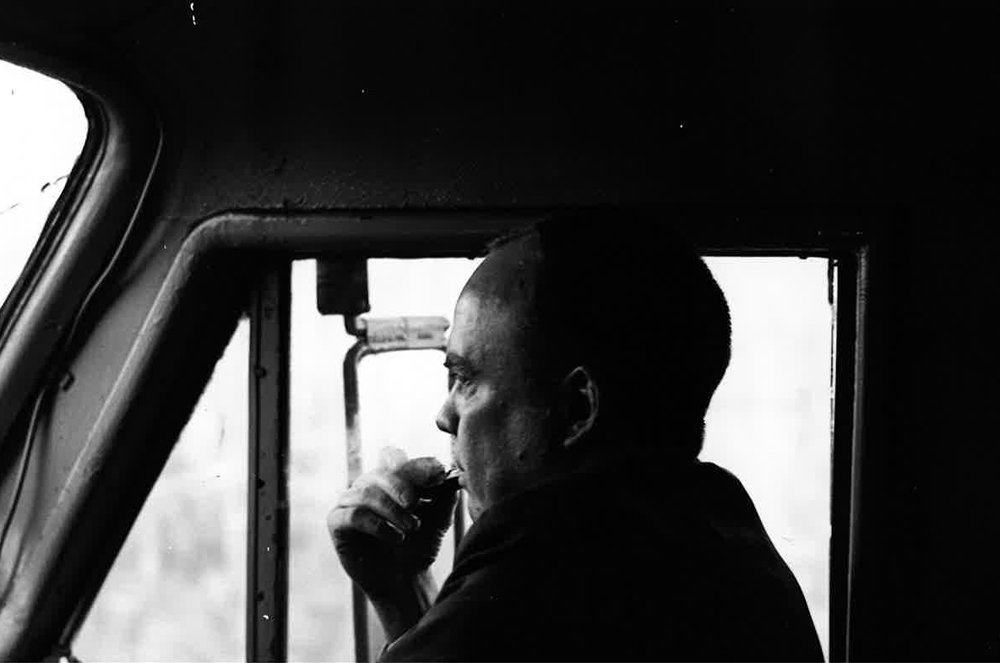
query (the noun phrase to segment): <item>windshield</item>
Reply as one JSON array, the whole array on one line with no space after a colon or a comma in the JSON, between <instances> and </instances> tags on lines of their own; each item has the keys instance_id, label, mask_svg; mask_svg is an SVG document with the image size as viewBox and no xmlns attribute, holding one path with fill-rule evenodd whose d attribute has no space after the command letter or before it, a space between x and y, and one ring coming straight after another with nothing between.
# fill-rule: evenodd
<instances>
[{"instance_id":1,"label":"windshield","mask_svg":"<svg viewBox=\"0 0 1000 663\"><path fill-rule=\"evenodd\" d=\"M27 69L0 60L0 302L5 301L25 266L38 240L50 212L63 189L69 174L82 149L87 134L87 121L82 106L72 91L64 83Z\"/></svg>"}]
</instances>

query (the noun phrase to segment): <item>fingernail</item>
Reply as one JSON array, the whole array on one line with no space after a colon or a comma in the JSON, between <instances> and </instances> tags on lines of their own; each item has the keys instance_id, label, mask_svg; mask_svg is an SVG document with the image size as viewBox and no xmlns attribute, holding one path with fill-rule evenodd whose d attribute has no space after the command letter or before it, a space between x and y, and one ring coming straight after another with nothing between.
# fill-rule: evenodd
<instances>
[{"instance_id":1,"label":"fingernail","mask_svg":"<svg viewBox=\"0 0 1000 663\"><path fill-rule=\"evenodd\" d=\"M405 539L405 533L391 523L385 523L391 532L394 538L401 542Z\"/></svg>"}]
</instances>

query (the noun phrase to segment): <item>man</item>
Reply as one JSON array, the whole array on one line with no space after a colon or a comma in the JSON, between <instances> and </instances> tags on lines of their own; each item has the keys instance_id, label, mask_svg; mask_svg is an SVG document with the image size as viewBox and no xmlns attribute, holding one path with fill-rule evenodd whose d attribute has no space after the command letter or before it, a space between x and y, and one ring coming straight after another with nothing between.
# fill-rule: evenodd
<instances>
[{"instance_id":1,"label":"man","mask_svg":"<svg viewBox=\"0 0 1000 663\"><path fill-rule=\"evenodd\" d=\"M821 649L800 588L765 533L750 499L736 478L715 465L699 462L705 410L729 362L730 322L724 297L700 258L680 242L638 236L612 218L572 213L548 220L497 244L467 283L457 303L447 349L449 393L437 417L438 428L452 436L452 453L474 522L457 552L454 568L438 594L428 572L454 508L456 494L442 483L445 469L433 459L406 460L400 451L342 495L327 522L343 567L373 602L389 640L383 660L780 660L822 660Z\"/></svg>"}]
</instances>

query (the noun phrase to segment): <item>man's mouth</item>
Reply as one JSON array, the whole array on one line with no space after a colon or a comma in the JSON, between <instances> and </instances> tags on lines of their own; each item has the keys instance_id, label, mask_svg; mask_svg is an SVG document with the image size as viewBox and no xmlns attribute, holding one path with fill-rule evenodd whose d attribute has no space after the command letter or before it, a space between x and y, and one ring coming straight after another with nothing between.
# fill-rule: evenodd
<instances>
[{"instance_id":1,"label":"man's mouth","mask_svg":"<svg viewBox=\"0 0 1000 663\"><path fill-rule=\"evenodd\" d=\"M459 465L457 461L453 461L451 466L446 474L445 481L453 481L463 488L465 487L464 481L465 473L464 469Z\"/></svg>"},{"instance_id":2,"label":"man's mouth","mask_svg":"<svg viewBox=\"0 0 1000 663\"><path fill-rule=\"evenodd\" d=\"M433 495L443 492L456 491L463 487L461 483L461 473L455 466L447 470L442 480L427 489L426 494L420 498L422 502L426 502L434 500Z\"/></svg>"}]
</instances>

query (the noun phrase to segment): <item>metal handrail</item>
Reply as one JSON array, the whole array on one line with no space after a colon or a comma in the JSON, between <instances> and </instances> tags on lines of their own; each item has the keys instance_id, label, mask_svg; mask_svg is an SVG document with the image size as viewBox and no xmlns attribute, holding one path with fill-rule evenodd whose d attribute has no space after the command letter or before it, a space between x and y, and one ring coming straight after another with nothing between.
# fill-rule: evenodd
<instances>
[{"instance_id":1,"label":"metal handrail","mask_svg":"<svg viewBox=\"0 0 1000 663\"><path fill-rule=\"evenodd\" d=\"M360 419L360 402L358 384L358 366L365 356L390 352L424 350L445 351L446 343L445 333L450 324L445 317L413 316L388 318L345 318L345 329L358 339L346 352L343 364L348 487L362 474L362 445ZM355 658L360 663L366 663L372 659L367 599L360 587L354 583L352 593L352 607L355 642ZM457 551L464 530L464 505L460 492L454 522L454 544Z\"/></svg>"}]
</instances>

